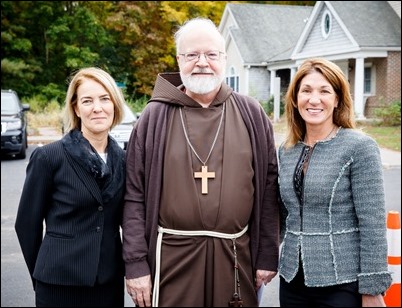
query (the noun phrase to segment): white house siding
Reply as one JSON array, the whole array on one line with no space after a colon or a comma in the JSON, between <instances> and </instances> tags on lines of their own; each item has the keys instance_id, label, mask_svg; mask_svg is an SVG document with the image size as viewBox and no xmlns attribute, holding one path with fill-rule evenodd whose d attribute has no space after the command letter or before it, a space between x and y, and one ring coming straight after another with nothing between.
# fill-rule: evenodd
<instances>
[{"instance_id":1,"label":"white house siding","mask_svg":"<svg viewBox=\"0 0 402 308\"><path fill-rule=\"evenodd\" d=\"M306 42L303 47L298 57L304 54L308 55L308 57L317 56L324 56L336 54L340 52L345 52L345 50L353 48L353 44L347 36L344 31L334 17L332 15L332 28L330 33L327 39L324 41L321 30L321 22L323 14L325 8L321 11L312 29Z\"/></svg>"},{"instance_id":2,"label":"white house siding","mask_svg":"<svg viewBox=\"0 0 402 308\"><path fill-rule=\"evenodd\" d=\"M342 59L344 60L335 61L333 62L339 66L345 75L345 76L349 81L349 63L348 59Z\"/></svg>"},{"instance_id":3,"label":"white house siding","mask_svg":"<svg viewBox=\"0 0 402 308\"><path fill-rule=\"evenodd\" d=\"M227 40L227 39L229 35L229 29L232 27L236 27L236 24L232 15L230 12L225 10L220 23L219 28L220 31L224 38Z\"/></svg>"},{"instance_id":4,"label":"white house siding","mask_svg":"<svg viewBox=\"0 0 402 308\"><path fill-rule=\"evenodd\" d=\"M230 71L232 67L239 78L239 93L241 93L247 95L248 84L248 80L246 77L245 69L243 66L243 61L240 56L240 54L234 41L229 37L227 40L227 51L226 49L228 59L227 63L225 77L232 76L232 75Z\"/></svg>"},{"instance_id":5,"label":"white house siding","mask_svg":"<svg viewBox=\"0 0 402 308\"><path fill-rule=\"evenodd\" d=\"M270 83L269 74L266 68L260 67L252 67L249 71L249 84L250 86L248 91L250 96L254 97L255 98L261 102L264 101L268 101L269 97L269 93Z\"/></svg>"}]
</instances>

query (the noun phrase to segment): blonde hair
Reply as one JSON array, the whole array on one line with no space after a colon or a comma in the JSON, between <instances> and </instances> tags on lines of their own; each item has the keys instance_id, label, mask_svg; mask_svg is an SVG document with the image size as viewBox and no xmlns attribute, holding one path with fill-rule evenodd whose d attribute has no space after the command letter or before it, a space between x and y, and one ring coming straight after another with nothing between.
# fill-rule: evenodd
<instances>
[{"instance_id":1,"label":"blonde hair","mask_svg":"<svg viewBox=\"0 0 402 308\"><path fill-rule=\"evenodd\" d=\"M349 83L341 69L334 63L328 60L321 58L312 58L304 61L293 78L288 88L285 99L285 113L287 128L287 136L284 145L286 149L293 146L305 136L306 130L306 125L298 110L297 97L301 82L305 76L314 72L320 73L332 86L338 99L338 106L334 109L333 118L334 124L346 128L355 128L355 119L353 107L353 101L350 92Z\"/></svg>"},{"instance_id":2,"label":"blonde hair","mask_svg":"<svg viewBox=\"0 0 402 308\"><path fill-rule=\"evenodd\" d=\"M109 94L114 105L114 117L111 128L112 128L122 121L124 113L123 105L126 103L122 92L110 74L99 68L91 67L81 69L72 76L68 88L66 96L64 114L65 112L64 125L66 133L73 129L81 129L81 119L75 114L75 106L77 103L77 90L84 81L89 79L97 82L103 86Z\"/></svg>"}]
</instances>

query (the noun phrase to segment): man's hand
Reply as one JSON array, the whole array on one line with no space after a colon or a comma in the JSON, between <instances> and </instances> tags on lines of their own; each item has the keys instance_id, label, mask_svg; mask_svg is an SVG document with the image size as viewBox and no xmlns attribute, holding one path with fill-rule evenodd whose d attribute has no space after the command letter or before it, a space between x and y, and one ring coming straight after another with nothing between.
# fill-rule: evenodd
<instances>
[{"instance_id":1,"label":"man's hand","mask_svg":"<svg viewBox=\"0 0 402 308\"><path fill-rule=\"evenodd\" d=\"M145 276L133 279L126 279L126 288L128 293L137 307L151 307L152 302L151 293L152 295L152 290L151 275Z\"/></svg>"},{"instance_id":2,"label":"man's hand","mask_svg":"<svg viewBox=\"0 0 402 308\"><path fill-rule=\"evenodd\" d=\"M271 271L261 270L257 270L256 273L256 282L255 286L257 290L259 289L262 284L263 282L265 286L268 283L276 276L277 272Z\"/></svg>"}]
</instances>

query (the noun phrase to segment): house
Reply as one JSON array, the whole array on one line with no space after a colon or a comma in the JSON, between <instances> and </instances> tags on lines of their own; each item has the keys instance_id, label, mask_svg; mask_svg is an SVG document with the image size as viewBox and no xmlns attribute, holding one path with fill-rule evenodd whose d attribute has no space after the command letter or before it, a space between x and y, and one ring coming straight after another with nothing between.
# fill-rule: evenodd
<instances>
[{"instance_id":1,"label":"house","mask_svg":"<svg viewBox=\"0 0 402 308\"><path fill-rule=\"evenodd\" d=\"M340 66L350 82L356 116L359 120L374 115L375 109L401 99L401 5L399 1L317 1L314 7L264 4L238 4L230 3L226 5L219 27L226 40L228 59L226 81L235 91L255 97L262 102L266 102L277 93L283 98L290 80L304 60L311 57L324 57Z\"/></svg>"}]
</instances>

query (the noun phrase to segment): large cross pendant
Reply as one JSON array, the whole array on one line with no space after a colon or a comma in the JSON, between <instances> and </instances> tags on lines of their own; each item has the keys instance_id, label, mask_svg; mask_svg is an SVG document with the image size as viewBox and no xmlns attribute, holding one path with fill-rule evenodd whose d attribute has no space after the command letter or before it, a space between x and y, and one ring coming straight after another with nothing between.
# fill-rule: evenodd
<instances>
[{"instance_id":1,"label":"large cross pendant","mask_svg":"<svg viewBox=\"0 0 402 308\"><path fill-rule=\"evenodd\" d=\"M209 168L206 166L202 166L202 171L200 172L194 172L194 178L201 178L202 180L202 194L208 194L208 179L211 178L215 178L215 172L208 172L207 168Z\"/></svg>"}]
</instances>

